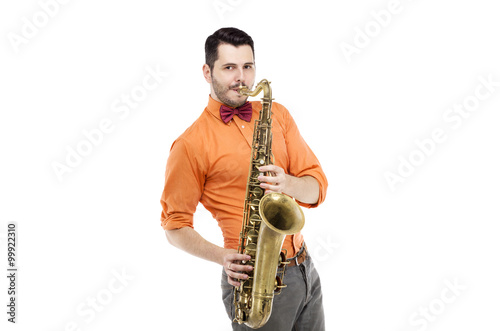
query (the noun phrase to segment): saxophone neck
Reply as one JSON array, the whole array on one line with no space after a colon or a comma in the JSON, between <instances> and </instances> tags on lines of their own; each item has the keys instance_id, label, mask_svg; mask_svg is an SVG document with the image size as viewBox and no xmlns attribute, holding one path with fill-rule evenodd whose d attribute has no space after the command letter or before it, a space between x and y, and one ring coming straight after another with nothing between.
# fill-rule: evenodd
<instances>
[{"instance_id":1,"label":"saxophone neck","mask_svg":"<svg viewBox=\"0 0 500 331\"><path fill-rule=\"evenodd\" d=\"M238 91L240 94L253 97L258 95L262 90L264 95L263 97L263 101L266 101L271 102L272 98L272 94L269 80L263 79L255 86L255 88L252 92L247 86L241 85L238 87Z\"/></svg>"},{"instance_id":2,"label":"saxophone neck","mask_svg":"<svg viewBox=\"0 0 500 331\"><path fill-rule=\"evenodd\" d=\"M238 88L238 92L243 95L248 96L252 96L252 97L256 96L261 92L263 92L262 103L262 109L260 115L260 121L264 120L267 122L269 121L271 116L272 98L272 92L269 81L263 78L255 87L253 91L248 88L247 86L241 85Z\"/></svg>"}]
</instances>

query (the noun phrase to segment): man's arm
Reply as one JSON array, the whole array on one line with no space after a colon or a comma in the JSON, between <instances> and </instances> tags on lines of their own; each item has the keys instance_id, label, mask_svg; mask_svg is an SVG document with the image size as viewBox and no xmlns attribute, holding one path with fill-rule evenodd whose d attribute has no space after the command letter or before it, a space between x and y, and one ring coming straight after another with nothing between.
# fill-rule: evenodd
<instances>
[{"instance_id":1,"label":"man's arm","mask_svg":"<svg viewBox=\"0 0 500 331\"><path fill-rule=\"evenodd\" d=\"M200 258L217 263L223 266L228 276L228 282L234 286L238 286L241 284L236 280L241 279L247 279L248 275L241 272L253 270L251 266L240 265L240 261L251 259L250 255L238 254L236 250L223 248L211 243L202 237L197 231L190 227L183 227L183 228L165 231L169 243L178 248L188 253Z\"/></svg>"},{"instance_id":2,"label":"man's arm","mask_svg":"<svg viewBox=\"0 0 500 331\"><path fill-rule=\"evenodd\" d=\"M259 168L260 171L265 172L271 172L272 176L259 176L258 179L262 182L260 186L267 190L275 192L284 193L295 198L295 199L308 204L317 204L319 197L319 183L314 177L310 176L296 177L286 174L282 168L275 165L267 165Z\"/></svg>"}]
</instances>

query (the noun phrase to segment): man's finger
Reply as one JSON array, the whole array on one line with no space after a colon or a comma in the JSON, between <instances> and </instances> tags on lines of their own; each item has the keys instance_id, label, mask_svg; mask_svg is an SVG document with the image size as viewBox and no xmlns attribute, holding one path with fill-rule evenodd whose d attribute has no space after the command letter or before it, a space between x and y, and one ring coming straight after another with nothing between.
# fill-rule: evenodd
<instances>
[{"instance_id":1,"label":"man's finger","mask_svg":"<svg viewBox=\"0 0 500 331\"><path fill-rule=\"evenodd\" d=\"M233 263L236 261L245 261L250 259L252 257L250 256L245 254L233 253L235 254L230 254L226 255L225 259L228 261L233 262Z\"/></svg>"},{"instance_id":2,"label":"man's finger","mask_svg":"<svg viewBox=\"0 0 500 331\"><path fill-rule=\"evenodd\" d=\"M262 172L273 172L278 173L285 170L282 169L282 168L275 165L266 165L264 166L260 166L258 170Z\"/></svg>"},{"instance_id":3,"label":"man's finger","mask_svg":"<svg viewBox=\"0 0 500 331\"><path fill-rule=\"evenodd\" d=\"M262 182L267 182L272 183L276 182L276 180L280 181L278 177L268 176L258 176L258 180Z\"/></svg>"},{"instance_id":4,"label":"man's finger","mask_svg":"<svg viewBox=\"0 0 500 331\"><path fill-rule=\"evenodd\" d=\"M233 271L242 272L247 272L252 270L254 268L251 266L242 264L238 264L232 263L229 270Z\"/></svg>"},{"instance_id":5,"label":"man's finger","mask_svg":"<svg viewBox=\"0 0 500 331\"><path fill-rule=\"evenodd\" d=\"M241 272L237 272L230 270L229 269L226 273L228 276L228 283L234 286L240 286L240 284L239 280L244 280L248 279L249 276L246 274Z\"/></svg>"},{"instance_id":6,"label":"man's finger","mask_svg":"<svg viewBox=\"0 0 500 331\"><path fill-rule=\"evenodd\" d=\"M241 285L241 283L228 276L227 279L228 283L233 286L237 287Z\"/></svg>"}]
</instances>

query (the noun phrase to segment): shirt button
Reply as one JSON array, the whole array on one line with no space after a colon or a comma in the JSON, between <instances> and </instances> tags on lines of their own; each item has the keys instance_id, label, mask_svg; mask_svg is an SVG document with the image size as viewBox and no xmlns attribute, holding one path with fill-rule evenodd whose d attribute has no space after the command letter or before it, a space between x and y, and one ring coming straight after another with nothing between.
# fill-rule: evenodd
<instances>
[{"instance_id":1,"label":"shirt button","mask_svg":"<svg viewBox=\"0 0 500 331\"><path fill-rule=\"evenodd\" d=\"M242 129L243 128L246 126L242 125Z\"/></svg>"}]
</instances>

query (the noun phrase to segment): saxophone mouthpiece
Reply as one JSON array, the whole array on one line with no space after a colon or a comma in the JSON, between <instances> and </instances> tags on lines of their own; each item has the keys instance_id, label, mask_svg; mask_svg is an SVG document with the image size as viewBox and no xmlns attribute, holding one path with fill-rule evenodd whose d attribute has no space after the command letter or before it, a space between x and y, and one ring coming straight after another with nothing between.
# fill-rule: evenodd
<instances>
[{"instance_id":1,"label":"saxophone mouthpiece","mask_svg":"<svg viewBox=\"0 0 500 331\"><path fill-rule=\"evenodd\" d=\"M242 94L242 91L247 90L248 90L248 87L244 85L240 82L240 85L236 88L238 89L238 93Z\"/></svg>"}]
</instances>

